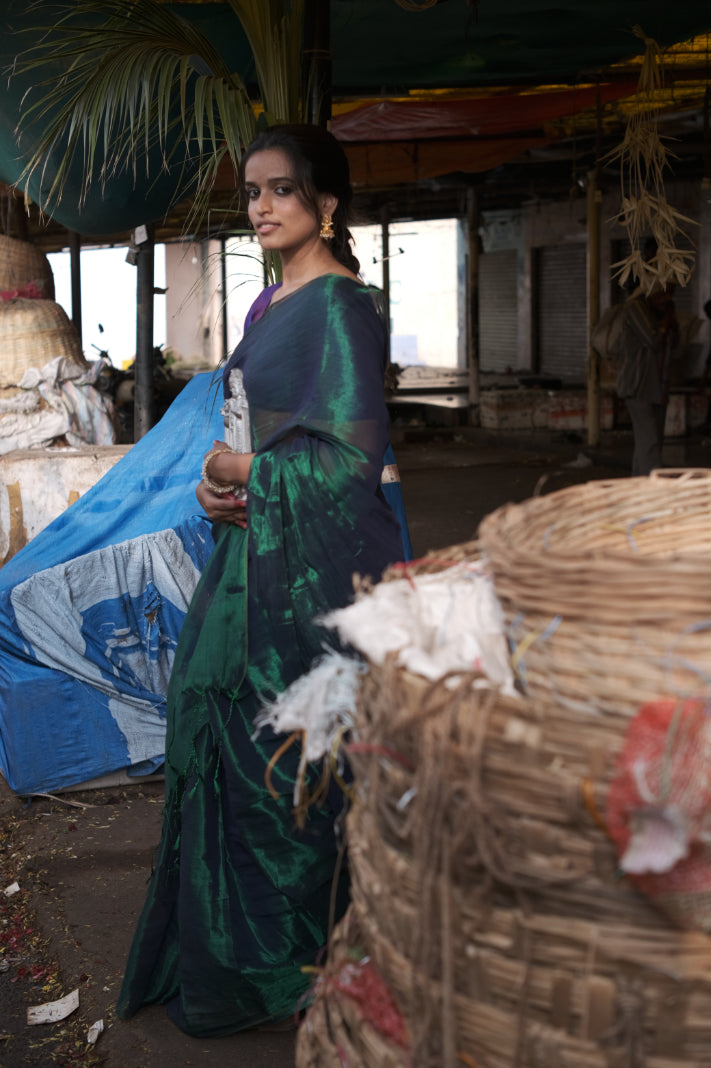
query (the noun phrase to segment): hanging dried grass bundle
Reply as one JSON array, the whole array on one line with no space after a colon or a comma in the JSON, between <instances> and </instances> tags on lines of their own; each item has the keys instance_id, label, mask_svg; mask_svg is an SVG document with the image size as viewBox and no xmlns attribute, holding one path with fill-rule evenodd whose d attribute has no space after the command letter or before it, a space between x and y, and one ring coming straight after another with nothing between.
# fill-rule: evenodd
<instances>
[{"instance_id":1,"label":"hanging dried grass bundle","mask_svg":"<svg viewBox=\"0 0 711 1068\"><path fill-rule=\"evenodd\" d=\"M655 285L672 283L684 286L689 281L695 261L695 251L677 248L678 235L687 236L682 225L695 223L668 203L664 190L664 170L672 153L668 151L659 133L655 100L662 82L662 56L658 43L647 37L638 25L633 32L645 42L645 50L635 100L636 105L629 119L623 141L605 157L607 162L620 160L621 174L622 207L615 219L627 230L632 250L626 258L612 265L621 286L625 285L630 277L637 281L644 293L650 293ZM643 245L651 239L656 245L655 254L644 256Z\"/></svg>"}]
</instances>

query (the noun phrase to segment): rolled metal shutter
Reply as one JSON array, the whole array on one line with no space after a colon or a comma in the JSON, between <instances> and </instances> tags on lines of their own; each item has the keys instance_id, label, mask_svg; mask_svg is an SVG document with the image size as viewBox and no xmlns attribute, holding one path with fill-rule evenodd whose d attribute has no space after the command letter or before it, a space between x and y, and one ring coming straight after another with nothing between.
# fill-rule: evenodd
<instances>
[{"instance_id":1,"label":"rolled metal shutter","mask_svg":"<svg viewBox=\"0 0 711 1068\"><path fill-rule=\"evenodd\" d=\"M479 257L479 365L481 371L502 372L516 368L518 344L517 275L517 250L487 252Z\"/></svg>"},{"instance_id":2,"label":"rolled metal shutter","mask_svg":"<svg viewBox=\"0 0 711 1068\"><path fill-rule=\"evenodd\" d=\"M543 247L537 250L535 282L536 288L537 327L534 347L537 354L537 363L540 373L560 378L565 384L580 384L586 381L587 339L587 255L586 244L575 244Z\"/></svg>"}]
</instances>

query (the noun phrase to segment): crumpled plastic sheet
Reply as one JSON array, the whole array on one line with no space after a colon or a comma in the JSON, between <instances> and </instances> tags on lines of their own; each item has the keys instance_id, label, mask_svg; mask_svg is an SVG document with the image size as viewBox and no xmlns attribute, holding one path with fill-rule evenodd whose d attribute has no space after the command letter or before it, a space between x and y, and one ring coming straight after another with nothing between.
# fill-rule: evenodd
<instances>
[{"instance_id":1,"label":"crumpled plastic sheet","mask_svg":"<svg viewBox=\"0 0 711 1068\"><path fill-rule=\"evenodd\" d=\"M399 581L380 583L368 594L349 606L331 613L321 621L324 626L338 630L340 636L374 663L381 664L387 653L397 653L399 663L413 673L434 681L452 673L478 670L505 693L516 694L504 628L503 614L490 577L480 563L465 562L434 574L422 574Z\"/></svg>"},{"instance_id":2,"label":"crumpled plastic sheet","mask_svg":"<svg viewBox=\"0 0 711 1068\"><path fill-rule=\"evenodd\" d=\"M272 726L277 733L289 733L297 730L305 732L303 751L305 760L316 760L330 751L339 730L352 726L360 678L367 666L360 660L328 650L310 671L296 680L257 716L255 723L258 730L267 725Z\"/></svg>"},{"instance_id":3,"label":"crumpled plastic sheet","mask_svg":"<svg viewBox=\"0 0 711 1068\"><path fill-rule=\"evenodd\" d=\"M28 368L17 386L24 392L12 397L0 399L0 455L14 450L49 446L56 438L64 437L71 446L94 445L111 445L115 443L115 434L112 403L96 386L97 380L108 365L104 358L89 363L85 369L66 357L57 357L40 368ZM40 407L43 399L47 407Z\"/></svg>"}]
</instances>

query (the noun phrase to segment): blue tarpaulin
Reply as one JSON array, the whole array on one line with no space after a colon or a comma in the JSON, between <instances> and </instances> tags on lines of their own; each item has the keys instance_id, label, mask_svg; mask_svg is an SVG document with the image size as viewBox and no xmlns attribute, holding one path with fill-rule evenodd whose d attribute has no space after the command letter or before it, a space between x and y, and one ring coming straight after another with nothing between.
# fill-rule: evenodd
<instances>
[{"instance_id":1,"label":"blue tarpaulin","mask_svg":"<svg viewBox=\"0 0 711 1068\"><path fill-rule=\"evenodd\" d=\"M98 483L38 535L0 570L0 769L13 790L19 794L54 791L126 768L134 774L148 774L163 763L165 727L165 694L179 632L199 575L213 547L211 525L194 496L203 456L213 439L223 437L221 377L206 373L193 377L160 422L125 455Z\"/></svg>"}]
</instances>

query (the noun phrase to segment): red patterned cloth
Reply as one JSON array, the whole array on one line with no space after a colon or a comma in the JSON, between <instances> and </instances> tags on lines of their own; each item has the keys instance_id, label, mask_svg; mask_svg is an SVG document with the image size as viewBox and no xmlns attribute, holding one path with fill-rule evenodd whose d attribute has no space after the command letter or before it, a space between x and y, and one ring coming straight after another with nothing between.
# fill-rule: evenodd
<instances>
[{"instance_id":1,"label":"red patterned cloth","mask_svg":"<svg viewBox=\"0 0 711 1068\"><path fill-rule=\"evenodd\" d=\"M43 289L36 282L32 281L21 287L12 290L0 291L0 300L6 301L19 298L30 299L46 299L46 295Z\"/></svg>"},{"instance_id":2,"label":"red patterned cloth","mask_svg":"<svg viewBox=\"0 0 711 1068\"><path fill-rule=\"evenodd\" d=\"M620 857L620 867L643 893L661 907L678 927L711 931L711 706L699 699L677 700L670 698L644 704L628 728L616 774L609 788L606 825Z\"/></svg>"},{"instance_id":3,"label":"red patterned cloth","mask_svg":"<svg viewBox=\"0 0 711 1068\"><path fill-rule=\"evenodd\" d=\"M369 958L358 961L347 962L331 982L336 989L356 1001L366 1018L378 1032L403 1048L407 1045L407 1035L403 1018L381 976Z\"/></svg>"}]
</instances>

